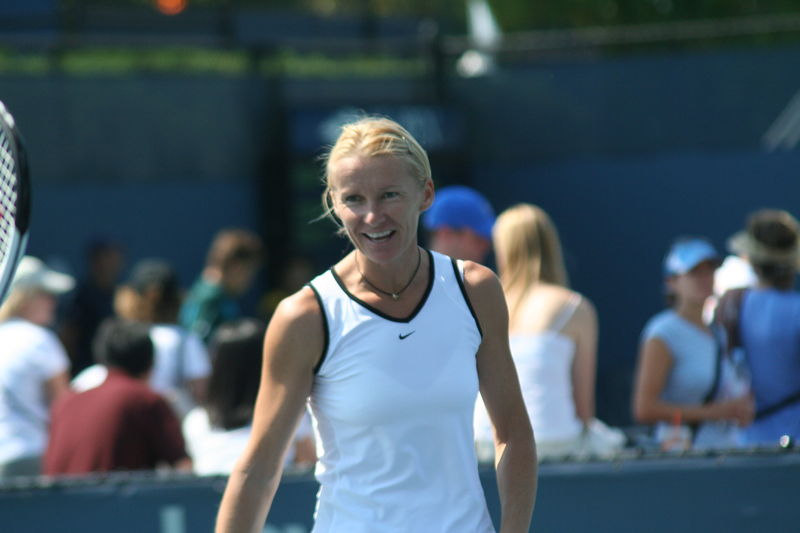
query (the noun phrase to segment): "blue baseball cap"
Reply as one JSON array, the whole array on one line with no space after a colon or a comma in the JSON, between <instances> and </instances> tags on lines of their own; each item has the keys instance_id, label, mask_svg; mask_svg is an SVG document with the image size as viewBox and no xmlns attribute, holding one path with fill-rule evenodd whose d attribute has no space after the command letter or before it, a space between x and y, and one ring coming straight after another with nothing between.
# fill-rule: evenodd
<instances>
[{"instance_id":1,"label":"blue baseball cap","mask_svg":"<svg viewBox=\"0 0 800 533\"><path fill-rule=\"evenodd\" d=\"M682 275L690 271L704 261L712 261L719 264L720 257L713 245L706 240L701 238L688 238L678 240L672 245L664 260L664 276Z\"/></svg>"},{"instance_id":2,"label":"blue baseball cap","mask_svg":"<svg viewBox=\"0 0 800 533\"><path fill-rule=\"evenodd\" d=\"M423 215L423 224L429 230L435 230L442 227L449 227L455 229L469 228L482 237L491 240L495 216L493 208L485 197L477 191L467 186L456 185L444 187L436 192L434 203Z\"/></svg>"}]
</instances>

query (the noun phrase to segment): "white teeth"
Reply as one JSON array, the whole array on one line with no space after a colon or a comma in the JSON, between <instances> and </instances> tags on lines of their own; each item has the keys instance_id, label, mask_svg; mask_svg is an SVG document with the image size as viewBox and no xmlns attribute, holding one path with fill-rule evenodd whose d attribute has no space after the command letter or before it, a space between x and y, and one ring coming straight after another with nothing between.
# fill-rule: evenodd
<instances>
[{"instance_id":1,"label":"white teeth","mask_svg":"<svg viewBox=\"0 0 800 533\"><path fill-rule=\"evenodd\" d=\"M393 232L390 230L387 231L378 233L366 233L367 236L372 239L378 239L383 238L388 236Z\"/></svg>"}]
</instances>

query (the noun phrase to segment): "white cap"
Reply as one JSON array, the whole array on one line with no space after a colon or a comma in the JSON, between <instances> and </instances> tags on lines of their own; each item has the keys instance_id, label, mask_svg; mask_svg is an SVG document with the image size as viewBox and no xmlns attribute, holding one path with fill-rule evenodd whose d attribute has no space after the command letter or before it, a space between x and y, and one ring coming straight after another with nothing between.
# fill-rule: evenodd
<instances>
[{"instance_id":1,"label":"white cap","mask_svg":"<svg viewBox=\"0 0 800 533\"><path fill-rule=\"evenodd\" d=\"M73 277L56 271L49 268L40 260L32 256L24 256L21 260L15 273L11 286L11 290L20 289L40 289L50 293L57 294L66 293L74 287L75 281Z\"/></svg>"}]
</instances>

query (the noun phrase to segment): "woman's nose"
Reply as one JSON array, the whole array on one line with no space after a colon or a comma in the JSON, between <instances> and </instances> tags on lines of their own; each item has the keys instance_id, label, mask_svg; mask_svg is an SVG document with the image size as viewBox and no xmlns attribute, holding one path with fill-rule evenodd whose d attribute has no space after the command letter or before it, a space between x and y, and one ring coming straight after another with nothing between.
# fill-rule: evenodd
<instances>
[{"instance_id":1,"label":"woman's nose","mask_svg":"<svg viewBox=\"0 0 800 533\"><path fill-rule=\"evenodd\" d=\"M369 204L368 203L366 212L364 218L365 223L370 225L374 225L382 221L383 213L380 206L378 202L373 202Z\"/></svg>"}]
</instances>

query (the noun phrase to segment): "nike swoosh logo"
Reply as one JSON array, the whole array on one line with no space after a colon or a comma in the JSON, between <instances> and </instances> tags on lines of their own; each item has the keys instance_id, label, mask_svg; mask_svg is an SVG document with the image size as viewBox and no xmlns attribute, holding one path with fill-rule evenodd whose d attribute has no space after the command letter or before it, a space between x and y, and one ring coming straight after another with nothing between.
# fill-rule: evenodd
<instances>
[{"instance_id":1,"label":"nike swoosh logo","mask_svg":"<svg viewBox=\"0 0 800 533\"><path fill-rule=\"evenodd\" d=\"M415 330L405 335L399 334L398 333L398 337L401 341L402 340L408 337L414 333L415 333Z\"/></svg>"}]
</instances>

